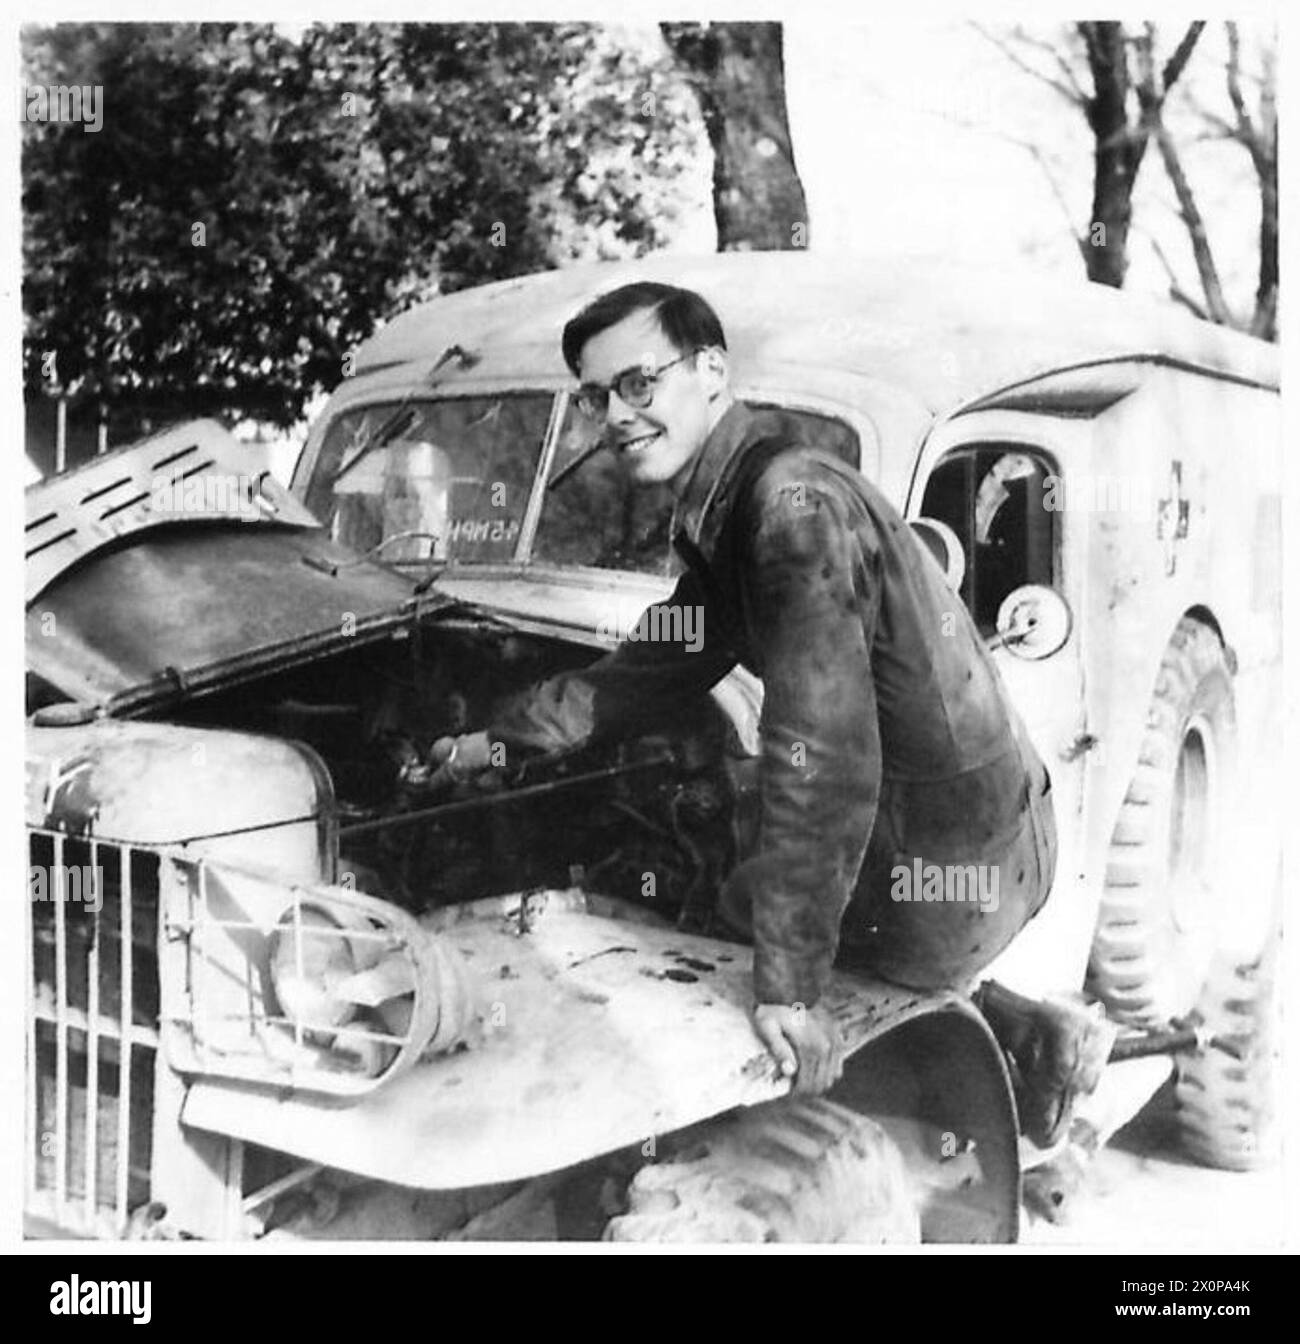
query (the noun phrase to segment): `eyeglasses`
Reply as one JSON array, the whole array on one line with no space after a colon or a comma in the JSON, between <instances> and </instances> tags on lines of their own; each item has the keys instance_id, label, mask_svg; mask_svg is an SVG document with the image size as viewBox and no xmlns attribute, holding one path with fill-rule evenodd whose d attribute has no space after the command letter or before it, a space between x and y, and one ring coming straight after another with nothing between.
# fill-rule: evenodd
<instances>
[{"instance_id":1,"label":"eyeglasses","mask_svg":"<svg viewBox=\"0 0 1300 1344\"><path fill-rule=\"evenodd\" d=\"M699 352L692 350L656 368L648 369L643 366L635 366L621 372L607 385L592 383L582 385L575 395L576 404L585 416L600 421L607 415L610 391L615 392L624 403L635 409L645 409L653 402L655 384L663 373Z\"/></svg>"}]
</instances>

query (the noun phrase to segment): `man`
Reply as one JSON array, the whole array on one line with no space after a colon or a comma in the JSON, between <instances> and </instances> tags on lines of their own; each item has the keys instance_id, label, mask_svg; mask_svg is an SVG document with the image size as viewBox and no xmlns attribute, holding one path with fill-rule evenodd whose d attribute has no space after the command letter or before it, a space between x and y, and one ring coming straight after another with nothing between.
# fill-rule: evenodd
<instances>
[{"instance_id":1,"label":"man","mask_svg":"<svg viewBox=\"0 0 1300 1344\"><path fill-rule=\"evenodd\" d=\"M1050 888L1056 852L1049 779L1005 694L978 632L936 564L880 491L841 461L796 438L781 417L749 411L731 392L725 336L717 316L701 296L671 286L639 282L598 297L565 327L563 357L580 382L579 404L596 419L636 482L668 482L675 498L673 537L686 568L666 608L703 610L704 646L630 640L588 669L559 676L508 704L486 731L435 744L434 759L453 778L488 766L490 744L554 751L670 718L684 696L705 692L739 660L764 680L757 851L739 863L718 899L722 918L754 943L754 1029L799 1091L821 1092L840 1076L840 1035L822 1000L836 956L910 987L966 987L1040 908ZM1043 1143L1060 1136L1072 1092L1096 1079L1102 1042L1083 1015L1025 1001L996 986L984 993L985 1013L1022 1063L1022 1124ZM926 866L972 865L995 895L989 901L899 899L898 878ZM651 609L645 629L671 630Z\"/></svg>"}]
</instances>

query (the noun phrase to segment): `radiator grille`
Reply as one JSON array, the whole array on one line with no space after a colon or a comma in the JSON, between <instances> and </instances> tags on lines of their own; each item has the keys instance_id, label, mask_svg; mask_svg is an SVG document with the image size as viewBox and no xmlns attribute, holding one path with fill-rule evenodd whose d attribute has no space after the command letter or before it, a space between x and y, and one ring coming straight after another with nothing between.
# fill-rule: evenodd
<instances>
[{"instance_id":1,"label":"radiator grille","mask_svg":"<svg viewBox=\"0 0 1300 1344\"><path fill-rule=\"evenodd\" d=\"M157 954L159 860L156 854L138 847L69 837L54 831L29 827L29 843L26 1192L28 1211L34 1221L74 1235L121 1237L132 1210L149 1201L154 1068L158 1046L159 1000Z\"/></svg>"}]
</instances>

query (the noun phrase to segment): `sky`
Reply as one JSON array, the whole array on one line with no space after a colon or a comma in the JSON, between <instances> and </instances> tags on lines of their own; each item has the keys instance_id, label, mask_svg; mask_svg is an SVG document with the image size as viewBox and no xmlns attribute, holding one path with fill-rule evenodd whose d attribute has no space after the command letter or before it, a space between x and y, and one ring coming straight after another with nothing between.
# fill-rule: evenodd
<instances>
[{"instance_id":1,"label":"sky","mask_svg":"<svg viewBox=\"0 0 1300 1344\"><path fill-rule=\"evenodd\" d=\"M813 249L855 253L940 250L951 256L1039 267L1063 275L1081 277L1082 263L1070 231L1086 234L1091 196L1093 141L1083 115L1053 89L1021 71L968 20L923 18L912 21L891 16L887 25L786 21L787 98L796 159L808 198ZM1209 24L1170 103L1169 117L1206 218L1230 299L1249 310L1254 291L1259 205L1253 170L1242 147L1199 139L1205 124L1187 107L1187 95L1225 116L1229 115L1222 65L1225 42L1221 23ZM1158 156L1149 151L1139 177L1129 287L1165 295L1169 281L1148 240L1154 234L1190 293L1200 295L1187 236ZM1183 29L1172 20L1159 26L1159 51L1169 54ZM1064 21L1033 25L1032 34L1056 40L1066 28ZM1242 32L1245 46L1263 28L1246 22ZM1045 165L1016 140L1031 141L1048 161Z\"/></svg>"}]
</instances>

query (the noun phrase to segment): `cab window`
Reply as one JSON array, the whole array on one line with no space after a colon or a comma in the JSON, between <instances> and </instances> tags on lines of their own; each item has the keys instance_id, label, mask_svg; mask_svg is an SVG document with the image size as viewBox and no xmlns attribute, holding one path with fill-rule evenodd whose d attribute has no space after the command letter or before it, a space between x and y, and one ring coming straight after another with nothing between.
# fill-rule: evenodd
<instances>
[{"instance_id":1,"label":"cab window","mask_svg":"<svg viewBox=\"0 0 1300 1344\"><path fill-rule=\"evenodd\" d=\"M921 514L949 525L961 543L966 563L960 594L982 634L993 634L1000 605L1013 590L1025 584L1054 585L1058 534L1054 485L1058 479L1046 456L1019 444L992 444L963 448L946 456L933 471L924 490Z\"/></svg>"}]
</instances>

